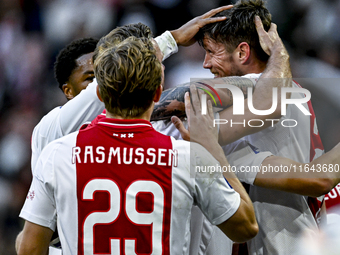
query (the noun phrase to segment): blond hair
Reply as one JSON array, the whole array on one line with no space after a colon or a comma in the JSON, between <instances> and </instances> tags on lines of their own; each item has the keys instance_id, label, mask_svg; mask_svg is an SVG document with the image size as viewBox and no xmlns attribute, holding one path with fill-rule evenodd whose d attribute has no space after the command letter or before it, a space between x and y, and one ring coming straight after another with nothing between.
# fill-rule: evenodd
<instances>
[{"instance_id":1,"label":"blond hair","mask_svg":"<svg viewBox=\"0 0 340 255\"><path fill-rule=\"evenodd\" d=\"M97 46L94 52L93 59L93 63L98 55L106 49L115 45L123 41L129 37L133 36L139 38L152 38L153 36L151 29L146 25L142 23L139 22L139 23L123 25L114 29L109 33L101 38L97 44Z\"/></svg>"},{"instance_id":2,"label":"blond hair","mask_svg":"<svg viewBox=\"0 0 340 255\"><path fill-rule=\"evenodd\" d=\"M99 53L94 63L94 71L99 87L99 93L104 102L106 110L111 113L126 118L136 118L145 112L151 105L157 89L160 85L162 80L162 67L160 62L156 56L156 51L152 44L152 40L147 38L137 38L132 36L117 45L110 47Z\"/></svg>"}]
</instances>

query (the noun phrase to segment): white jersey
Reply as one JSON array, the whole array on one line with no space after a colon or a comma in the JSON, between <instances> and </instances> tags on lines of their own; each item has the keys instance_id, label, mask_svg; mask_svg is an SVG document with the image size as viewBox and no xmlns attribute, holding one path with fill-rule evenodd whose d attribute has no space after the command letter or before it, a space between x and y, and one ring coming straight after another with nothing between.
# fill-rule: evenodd
<instances>
[{"instance_id":1,"label":"white jersey","mask_svg":"<svg viewBox=\"0 0 340 255\"><path fill-rule=\"evenodd\" d=\"M218 228L210 223L197 206L193 206L191 213L192 214L191 221L191 237L190 254L195 255L227 255L232 253L232 248L233 242ZM233 168L237 177L244 182L246 181L253 182L256 176L256 171L250 171L249 167L259 168L264 159L272 155L270 152L261 152L248 143L247 141L240 139L240 140L223 147L229 163ZM179 132L173 124L169 121L160 121L152 122L154 128L163 134L175 137L177 139L182 139ZM187 121L183 120L184 127L188 126Z\"/></svg>"},{"instance_id":2,"label":"white jersey","mask_svg":"<svg viewBox=\"0 0 340 255\"><path fill-rule=\"evenodd\" d=\"M32 136L31 148L32 148L31 168L33 172L39 156L45 146L54 140L64 136L79 129L85 122L91 121L104 110L104 105L98 98L96 92L97 83L95 79L91 84L88 85L86 89L82 90L79 95L62 106L55 108L42 118L34 129Z\"/></svg>"},{"instance_id":3,"label":"white jersey","mask_svg":"<svg viewBox=\"0 0 340 255\"><path fill-rule=\"evenodd\" d=\"M247 166L252 167L258 167L267 156L270 156L258 151L268 151L274 155L290 158L296 161L306 163L321 155L324 151L318 131L314 112L310 102L302 105L311 112L312 116L306 116L294 105L288 105L286 116L282 117L279 123L262 131L246 137L239 141L224 147L225 153L231 165L237 166L237 175L240 180L252 185L256 177L256 171L245 171ZM293 254L296 248L299 232L307 228L316 229L322 198L318 199L303 196L290 193L267 189L254 186L250 186L250 196L253 202L257 218L260 228L259 232L255 238L248 242L248 247L250 254ZM202 233L202 239L199 245L199 252L194 252L191 254L228 254L226 244L228 242L221 242L225 237L218 232L220 231L207 228L208 224L201 215L196 218L202 218L202 225L196 222L194 227L198 226L199 232ZM282 124L287 125L293 125L296 123L288 120L290 119L296 120L298 124L295 128L284 127ZM260 74L251 74L244 77L257 80ZM167 131L174 135L176 130L165 125ZM303 95L292 93L292 98L301 98ZM209 252L209 247L216 247L213 252ZM219 243L223 243L224 248L220 248ZM293 87L300 87L294 82Z\"/></svg>"},{"instance_id":4,"label":"white jersey","mask_svg":"<svg viewBox=\"0 0 340 255\"><path fill-rule=\"evenodd\" d=\"M33 173L38 158L44 147L52 141L66 135L79 129L82 124L93 120L97 115L101 113L104 108L104 104L97 98L96 89L97 83L95 79L90 85L72 100L68 101L64 106L57 107L44 116L35 128L32 135L31 144L32 153L31 162L31 168ZM178 50L176 42L169 31L165 31L162 35L155 38L163 54L163 61ZM50 254L61 254L59 250L50 250Z\"/></svg>"},{"instance_id":5,"label":"white jersey","mask_svg":"<svg viewBox=\"0 0 340 255\"><path fill-rule=\"evenodd\" d=\"M306 228L312 229L316 229L321 205L322 198L317 199L286 192L268 189L255 186L250 186L249 195L253 202L255 212L259 226L259 232L256 237L248 242L248 246L249 254L259 255L264 254L272 255L275 254L295 254L299 234ZM287 114L281 118L279 122L273 126L254 134L244 137L247 141L261 150L265 150L269 151L275 155L292 159L298 162L306 163L321 155L324 151L318 132L314 111L309 100L309 102L302 105L313 115L309 116L304 115L295 105L289 104L287 110ZM305 96L298 93L292 93L291 98L301 98ZM300 87L297 83L293 82L293 87ZM252 184L252 180L245 180L247 183ZM297 123L296 127L284 127L287 126L293 126Z\"/></svg>"},{"instance_id":6,"label":"white jersey","mask_svg":"<svg viewBox=\"0 0 340 255\"><path fill-rule=\"evenodd\" d=\"M63 254L123 254L127 253L188 254L190 242L190 215L192 206L197 205L211 223L217 225L229 219L237 210L240 204L240 196L230 186L220 173L197 172L193 170L196 165L205 166L218 165L218 163L202 146L184 141L177 141L154 130L149 121L139 120L119 120L102 118L85 128L50 143L42 152L35 169L30 190L20 216L26 220L55 230L57 224Z\"/></svg>"}]
</instances>

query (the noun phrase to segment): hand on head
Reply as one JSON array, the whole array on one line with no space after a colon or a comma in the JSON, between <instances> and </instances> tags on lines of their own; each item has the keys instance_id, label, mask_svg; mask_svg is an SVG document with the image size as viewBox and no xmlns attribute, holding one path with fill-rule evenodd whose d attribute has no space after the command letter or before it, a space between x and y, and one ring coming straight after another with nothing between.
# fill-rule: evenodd
<instances>
[{"instance_id":1,"label":"hand on head","mask_svg":"<svg viewBox=\"0 0 340 255\"><path fill-rule=\"evenodd\" d=\"M255 15L255 24L257 32L259 36L260 44L263 50L270 56L271 56L274 51L281 50L285 49L285 48L278 34L277 29L277 25L273 23L272 22L270 28L267 33L264 28L262 22L259 16Z\"/></svg>"},{"instance_id":2,"label":"hand on head","mask_svg":"<svg viewBox=\"0 0 340 255\"><path fill-rule=\"evenodd\" d=\"M177 45L185 46L189 46L195 43L196 42L195 38L194 38L197 33L199 30L201 28L208 24L222 21L226 19L226 17L211 17L218 13L225 10L229 9L233 7L232 5L226 5L228 6L224 6L217 8L213 9L206 13L191 20L179 28L175 30L170 31L176 41Z\"/></svg>"}]
</instances>

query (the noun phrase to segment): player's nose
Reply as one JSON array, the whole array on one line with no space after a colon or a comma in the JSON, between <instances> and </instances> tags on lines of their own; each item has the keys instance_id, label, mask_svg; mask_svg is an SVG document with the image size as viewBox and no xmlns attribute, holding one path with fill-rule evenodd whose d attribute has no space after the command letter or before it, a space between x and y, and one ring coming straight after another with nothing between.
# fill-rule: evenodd
<instances>
[{"instance_id":1,"label":"player's nose","mask_svg":"<svg viewBox=\"0 0 340 255\"><path fill-rule=\"evenodd\" d=\"M203 64L203 68L207 69L211 69L212 65L211 67L211 56L210 58L209 54L206 53L205 56Z\"/></svg>"}]
</instances>

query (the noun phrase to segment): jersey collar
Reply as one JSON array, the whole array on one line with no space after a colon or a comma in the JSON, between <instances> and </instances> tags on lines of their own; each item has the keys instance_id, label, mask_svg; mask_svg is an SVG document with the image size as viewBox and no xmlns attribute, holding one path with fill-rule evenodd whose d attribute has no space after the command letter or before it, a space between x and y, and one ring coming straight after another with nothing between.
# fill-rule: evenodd
<instances>
[{"instance_id":1,"label":"jersey collar","mask_svg":"<svg viewBox=\"0 0 340 255\"><path fill-rule=\"evenodd\" d=\"M151 123L148 121L141 119L120 119L106 118L107 117L103 118L98 121L98 125L110 126L113 127L126 129L127 128L143 128L141 127L149 128L153 128Z\"/></svg>"}]
</instances>

